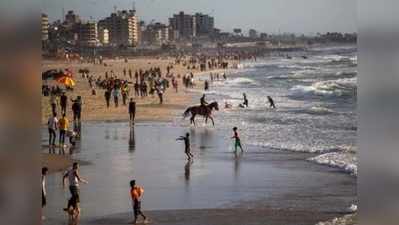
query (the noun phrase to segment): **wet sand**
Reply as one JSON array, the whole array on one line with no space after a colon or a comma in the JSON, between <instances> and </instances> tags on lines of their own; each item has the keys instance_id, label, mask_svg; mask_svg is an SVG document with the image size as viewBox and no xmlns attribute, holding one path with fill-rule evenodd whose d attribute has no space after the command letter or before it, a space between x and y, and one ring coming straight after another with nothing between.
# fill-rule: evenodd
<instances>
[{"instance_id":1,"label":"wet sand","mask_svg":"<svg viewBox=\"0 0 399 225\"><path fill-rule=\"evenodd\" d=\"M129 180L134 179L145 188L142 209L151 217L155 224L314 224L320 221L327 221L342 215L352 203L356 203L356 179L341 172L337 169L318 165L306 161L312 154L279 151L253 146L245 146L247 152L242 155L235 156L232 152L231 140L228 139L230 132L209 127L189 128L182 127L177 123L141 123L136 125L135 129L130 129L127 123L83 123L82 142L73 159L91 161L90 165L81 166L81 176L86 177L90 184L81 186L82 213L81 224L106 224L110 225L125 224L131 220L131 208L129 196ZM61 186L61 175L57 173L48 177L48 205L45 209L46 220L44 224L66 224L67 219L62 210L69 196L68 190L63 190ZM174 140L187 131L191 133L193 154L196 156L193 164L187 163L183 150L183 144ZM44 138L47 133L43 130Z\"/></svg>"},{"instance_id":2,"label":"wet sand","mask_svg":"<svg viewBox=\"0 0 399 225\"><path fill-rule=\"evenodd\" d=\"M46 167L49 169L49 173L52 173L64 171L73 164L73 161L69 156L52 154L42 153L41 156L42 167Z\"/></svg>"},{"instance_id":3,"label":"wet sand","mask_svg":"<svg viewBox=\"0 0 399 225\"><path fill-rule=\"evenodd\" d=\"M156 211L151 211L146 213L151 220L151 224L158 225L202 225L207 224L230 225L257 224L262 225L266 224L281 225L305 225L314 224L334 216L340 216L340 214L334 213L319 213L315 214L309 211L294 211L270 209L200 209L196 210L178 210ZM89 221L85 221L85 224L95 225L118 225L127 224L130 220L131 214L120 214L101 219Z\"/></svg>"}]
</instances>

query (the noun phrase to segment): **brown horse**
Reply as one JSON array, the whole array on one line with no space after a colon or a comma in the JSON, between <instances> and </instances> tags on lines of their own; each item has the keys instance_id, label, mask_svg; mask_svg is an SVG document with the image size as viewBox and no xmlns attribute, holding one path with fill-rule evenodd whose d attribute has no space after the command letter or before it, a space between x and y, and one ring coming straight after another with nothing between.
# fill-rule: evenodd
<instances>
[{"instance_id":1,"label":"brown horse","mask_svg":"<svg viewBox=\"0 0 399 225\"><path fill-rule=\"evenodd\" d=\"M212 123L214 127L214 121L211 115L213 109L218 110L219 110L218 104L217 102L213 102L205 106L193 106L188 108L183 114L184 118L188 117L191 112L190 124L194 124L195 126L195 116L197 115L201 115L205 117L205 122L207 123L208 118L210 118L212 122Z\"/></svg>"}]
</instances>

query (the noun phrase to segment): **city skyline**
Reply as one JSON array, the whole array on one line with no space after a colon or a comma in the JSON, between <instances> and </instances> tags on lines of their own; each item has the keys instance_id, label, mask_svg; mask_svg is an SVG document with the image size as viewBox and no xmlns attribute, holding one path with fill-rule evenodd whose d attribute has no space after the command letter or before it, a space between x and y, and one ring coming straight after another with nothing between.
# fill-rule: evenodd
<instances>
[{"instance_id":1,"label":"city skyline","mask_svg":"<svg viewBox=\"0 0 399 225\"><path fill-rule=\"evenodd\" d=\"M232 32L234 28L241 28L245 33L250 29L255 29L260 32L273 33L281 33L312 34L328 32L338 32L349 33L356 32L356 4L354 0L303 0L291 1L287 5L288 0L252 0L246 1L230 0L221 0L216 3L209 0L196 1L172 0L165 1L155 0L135 0L135 4L139 18L147 23L154 21L169 24L168 20L172 15L182 11L191 14L199 12L215 17L215 27L219 28L223 31ZM42 0L42 12L48 14L50 22L61 19L63 11L73 10L85 20L93 19L97 21L110 15L114 10L115 5L118 10L133 9L133 1L121 0L87 0L83 1L73 0L66 2L58 0ZM227 2L232 3L229 5L223 5ZM228 11L223 9L228 7ZM271 21L266 23L263 21Z\"/></svg>"}]
</instances>

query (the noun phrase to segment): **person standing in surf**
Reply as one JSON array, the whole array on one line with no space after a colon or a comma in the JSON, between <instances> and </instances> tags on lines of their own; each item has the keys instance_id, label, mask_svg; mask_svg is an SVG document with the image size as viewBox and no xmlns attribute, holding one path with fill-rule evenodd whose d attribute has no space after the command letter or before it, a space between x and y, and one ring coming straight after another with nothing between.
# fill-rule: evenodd
<instances>
[{"instance_id":1,"label":"person standing in surf","mask_svg":"<svg viewBox=\"0 0 399 225\"><path fill-rule=\"evenodd\" d=\"M190 134L188 133L186 133L186 136L181 136L177 139L175 140L180 141L184 141L185 147L185 153L187 156L189 161L191 161L193 158L194 157L192 153L191 154L190 139Z\"/></svg>"},{"instance_id":2,"label":"person standing in surf","mask_svg":"<svg viewBox=\"0 0 399 225\"><path fill-rule=\"evenodd\" d=\"M237 151L238 147L240 147L242 153L243 151L243 150L239 136L238 131L237 132L238 128L236 127L234 127L233 130L234 134L232 138L233 139L235 139L235 145L234 143L235 149L235 154Z\"/></svg>"},{"instance_id":3,"label":"person standing in surf","mask_svg":"<svg viewBox=\"0 0 399 225\"><path fill-rule=\"evenodd\" d=\"M276 107L273 99L269 96L267 96L268 102L269 102L269 106L270 108L274 108L275 110Z\"/></svg>"},{"instance_id":4,"label":"person standing in surf","mask_svg":"<svg viewBox=\"0 0 399 225\"><path fill-rule=\"evenodd\" d=\"M244 101L242 105L244 107L248 108L248 104L249 106L248 101L246 94L244 93L243 93L243 97Z\"/></svg>"}]
</instances>

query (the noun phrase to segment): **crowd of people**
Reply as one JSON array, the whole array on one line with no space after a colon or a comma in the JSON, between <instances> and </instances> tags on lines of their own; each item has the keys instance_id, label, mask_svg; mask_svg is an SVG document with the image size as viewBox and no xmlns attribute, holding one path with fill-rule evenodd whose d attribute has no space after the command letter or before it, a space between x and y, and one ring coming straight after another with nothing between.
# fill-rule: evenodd
<instances>
[{"instance_id":1,"label":"crowd of people","mask_svg":"<svg viewBox=\"0 0 399 225\"><path fill-rule=\"evenodd\" d=\"M106 71L104 75L96 77L87 73L82 73L82 77L86 79L92 91L92 95L97 95L97 90L103 90L106 108L110 108L112 98L114 107L126 106L129 116L129 124L134 125L136 114L136 103L135 98L144 98L157 95L159 99L159 104L163 104L165 91L172 86L175 92L179 92L178 85L178 79L181 79L182 83L186 88L190 88L194 87L194 76L193 72L188 72L182 76L173 74L174 65L181 65L186 67L191 70L226 69L229 65L226 59L234 58L234 56L227 56L215 57L203 55L192 57L176 57L175 64L171 64L166 67L166 73L162 74L160 67L154 67L147 70L138 70L134 72L130 69L124 68L122 72L119 76L112 71ZM64 154L65 139L69 138L70 145L74 147L80 136L80 128L83 100L79 95L76 99L68 99L66 92L57 86L51 89L47 90L45 96L49 96L51 109L51 115L48 120L49 144L50 153L55 153L56 141L58 130L59 148L61 153ZM79 175L79 163L74 163L71 169L66 172L63 177L63 186L65 186L67 179L69 184L70 197L64 210L68 213L71 219L76 219L80 213L79 203L80 199L79 183L87 183L87 181ZM145 190L136 184L136 180L130 180L130 192L132 203L134 217L132 223L136 223L139 216L143 217L144 221L148 221L147 218L141 210L141 199ZM184 153L190 163L195 158L191 151L190 140L190 133L175 139L184 142ZM233 127L233 134L235 153L240 149L243 153L243 149L238 132L238 127ZM42 173L42 208L46 205L47 200L46 197L45 178L49 168L43 168ZM227 79L226 74L210 73L210 81L220 80L220 76L225 80ZM73 128L71 128L67 113L70 112L66 109L71 102L71 110L73 114L70 118L73 118ZM207 103L204 95L201 99L201 106L207 107ZM206 91L210 89L210 84L208 80L203 85ZM243 105L248 108L248 99L244 93L244 100ZM271 107L275 107L272 99L268 96Z\"/></svg>"}]
</instances>

